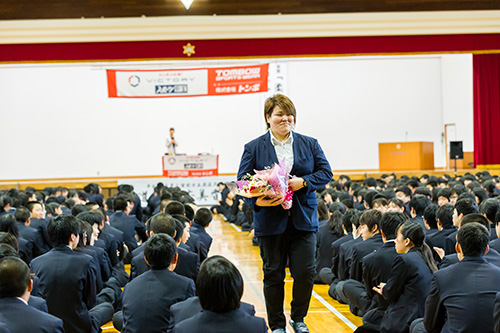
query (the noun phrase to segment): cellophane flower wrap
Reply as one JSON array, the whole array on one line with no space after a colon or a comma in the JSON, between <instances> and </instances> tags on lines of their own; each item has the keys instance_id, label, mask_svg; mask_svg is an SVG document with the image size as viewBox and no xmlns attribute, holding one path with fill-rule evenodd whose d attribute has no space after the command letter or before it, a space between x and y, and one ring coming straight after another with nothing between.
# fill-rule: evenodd
<instances>
[{"instance_id":1,"label":"cellophane flower wrap","mask_svg":"<svg viewBox=\"0 0 500 333\"><path fill-rule=\"evenodd\" d=\"M237 181L238 189L237 194L241 196L251 198L265 196L270 198L283 197L282 207L285 209L290 209L292 205L293 195L293 191L288 184L288 180L290 177L290 171L285 162L285 158L278 164L275 163L272 167L261 170L254 170L255 174L253 175L248 174L243 178L245 180Z\"/></svg>"}]
</instances>

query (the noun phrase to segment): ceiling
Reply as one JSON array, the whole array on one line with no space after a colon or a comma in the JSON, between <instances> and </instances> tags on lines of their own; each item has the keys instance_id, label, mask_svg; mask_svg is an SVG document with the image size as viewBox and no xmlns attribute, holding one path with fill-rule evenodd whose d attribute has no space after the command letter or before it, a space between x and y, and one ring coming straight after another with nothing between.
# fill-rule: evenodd
<instances>
[{"instance_id":1,"label":"ceiling","mask_svg":"<svg viewBox=\"0 0 500 333\"><path fill-rule=\"evenodd\" d=\"M1 0L0 7L0 20L45 19L81 18L142 17L197 15L263 15L288 14L341 13L374 12L417 11L490 10L500 9L500 0L463 0L459 1L451 0L247 0L243 1L213 0L195 0L190 9L186 10L179 0Z\"/></svg>"}]
</instances>

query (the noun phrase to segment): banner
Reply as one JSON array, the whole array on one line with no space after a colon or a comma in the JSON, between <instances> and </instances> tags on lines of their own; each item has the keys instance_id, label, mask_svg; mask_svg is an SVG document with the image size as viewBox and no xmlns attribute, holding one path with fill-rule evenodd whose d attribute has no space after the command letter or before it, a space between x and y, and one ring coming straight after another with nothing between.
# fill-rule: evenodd
<instances>
[{"instance_id":1,"label":"banner","mask_svg":"<svg viewBox=\"0 0 500 333\"><path fill-rule=\"evenodd\" d=\"M162 160L163 168L163 176L168 177L199 177L214 176L218 175L218 155L164 155Z\"/></svg>"},{"instance_id":2,"label":"banner","mask_svg":"<svg viewBox=\"0 0 500 333\"><path fill-rule=\"evenodd\" d=\"M118 185L125 184L131 184L134 188L134 192L140 196L142 206L146 207L149 196L154 193L154 188L160 181L167 187L178 187L182 190L187 191L191 197L195 198L195 203L200 206L208 206L217 204L217 200L220 199L220 193L217 189L217 183L222 182L227 183L236 181L236 175L232 176L199 177L191 178L151 178L139 179L135 178L129 179L118 179Z\"/></svg>"},{"instance_id":3,"label":"banner","mask_svg":"<svg viewBox=\"0 0 500 333\"><path fill-rule=\"evenodd\" d=\"M107 70L108 94L109 98L150 98L173 97L187 97L244 94L268 91L268 64L263 65L191 69L173 70Z\"/></svg>"}]
</instances>

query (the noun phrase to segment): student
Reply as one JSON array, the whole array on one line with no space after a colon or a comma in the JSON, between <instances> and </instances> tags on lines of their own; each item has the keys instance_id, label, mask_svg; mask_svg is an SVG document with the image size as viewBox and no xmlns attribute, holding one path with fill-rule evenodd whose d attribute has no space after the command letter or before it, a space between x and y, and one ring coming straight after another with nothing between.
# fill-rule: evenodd
<instances>
[{"instance_id":1,"label":"student","mask_svg":"<svg viewBox=\"0 0 500 333\"><path fill-rule=\"evenodd\" d=\"M319 275L323 268L330 268L332 263L332 248L331 250L332 243L344 236L344 233L342 227L342 220L343 216L341 212L337 211L331 215L329 219L324 225L320 226L317 235L317 242L316 265L316 270L318 273L315 279L315 283L323 283Z\"/></svg>"},{"instance_id":2,"label":"student","mask_svg":"<svg viewBox=\"0 0 500 333\"><path fill-rule=\"evenodd\" d=\"M425 300L429 292L432 273L437 270L429 248L425 243L425 234L422 225L414 221L407 221L399 227L395 244L395 248L399 255L395 259L387 283L382 283L373 289L388 301L389 305L381 321L380 332L384 333L389 332L408 332L412 321L423 316L424 312Z\"/></svg>"},{"instance_id":3,"label":"student","mask_svg":"<svg viewBox=\"0 0 500 333\"><path fill-rule=\"evenodd\" d=\"M439 231L430 235L426 236L426 242L432 250L434 247L440 248L444 248L446 238L457 230L453 224L453 213L454 207L450 204L447 204L440 206L436 213L437 223L437 227ZM441 260L435 253L434 258ZM433 249L433 254L436 252Z\"/></svg>"},{"instance_id":4,"label":"student","mask_svg":"<svg viewBox=\"0 0 500 333\"><path fill-rule=\"evenodd\" d=\"M6 257L0 260L0 322L4 324L10 332L56 333L60 332L64 332L62 320L50 314L38 310L28 305L33 283L30 277L30 271L28 266L21 259L14 257Z\"/></svg>"},{"instance_id":5,"label":"student","mask_svg":"<svg viewBox=\"0 0 500 333\"><path fill-rule=\"evenodd\" d=\"M34 253L34 249L36 245L32 242L25 239L20 236L15 218L11 214L6 214L0 217L0 232L6 232L12 234L17 239L19 251L21 259L29 265L33 257Z\"/></svg>"},{"instance_id":6,"label":"student","mask_svg":"<svg viewBox=\"0 0 500 333\"><path fill-rule=\"evenodd\" d=\"M50 221L47 228L49 236L54 247L51 251L34 259L31 263L31 270L40 280L41 295L46 299L49 312L63 320L65 331L70 332L98 332L101 326L111 320L114 310L110 303L103 303L96 305L96 273L95 268L92 264L92 257L72 250L78 245L79 231L78 222L76 218L70 215L60 215Z\"/></svg>"},{"instance_id":7,"label":"student","mask_svg":"<svg viewBox=\"0 0 500 333\"><path fill-rule=\"evenodd\" d=\"M454 208L453 217L453 224L457 229L460 225L460 220L466 215L478 212L478 208L477 204L474 199L464 198L456 201ZM448 236L445 241L444 248L446 254L450 254L455 253L456 231Z\"/></svg>"},{"instance_id":8,"label":"student","mask_svg":"<svg viewBox=\"0 0 500 333\"><path fill-rule=\"evenodd\" d=\"M363 324L356 332L375 331L379 332L381 321L389 304L390 303L372 289L381 283L388 280L394 260L398 254L395 248L395 242L397 231L400 225L404 223L407 219L406 215L400 212L388 212L381 217L380 224L381 233L384 244L377 251L367 255L363 259L363 276L364 288L358 287L354 289L346 288L345 292L351 307L360 309L363 314Z\"/></svg>"},{"instance_id":9,"label":"student","mask_svg":"<svg viewBox=\"0 0 500 333\"><path fill-rule=\"evenodd\" d=\"M479 214L481 214L487 218L491 226L490 229L491 231L490 236L490 240L494 240L498 238L496 233L495 226L495 216L500 209L500 201L496 199L492 198L488 198L483 201L479 206Z\"/></svg>"},{"instance_id":10,"label":"student","mask_svg":"<svg viewBox=\"0 0 500 333\"><path fill-rule=\"evenodd\" d=\"M43 206L40 202L35 201L31 201L26 204L26 208L30 211L30 227L37 229L42 237L43 242L40 244L38 244L41 253L45 253L49 251L52 247L47 231L47 222L45 219L45 212Z\"/></svg>"},{"instance_id":11,"label":"student","mask_svg":"<svg viewBox=\"0 0 500 333\"><path fill-rule=\"evenodd\" d=\"M498 238L490 242L489 246L494 249L500 252L500 210L496 212L495 219L495 230Z\"/></svg>"},{"instance_id":12,"label":"student","mask_svg":"<svg viewBox=\"0 0 500 333\"><path fill-rule=\"evenodd\" d=\"M457 252L460 262L447 268L438 271L434 273L431 284L431 290L426 302L423 323L427 332L493 332L493 305L496 294L500 291L500 268L489 263L482 255L488 250L489 230L480 223L472 222L461 227L457 234Z\"/></svg>"},{"instance_id":13,"label":"student","mask_svg":"<svg viewBox=\"0 0 500 333\"><path fill-rule=\"evenodd\" d=\"M131 258L130 253L138 247L136 237L135 239L136 234L144 243L147 240L146 229L143 223L141 223L134 215L129 215L131 207L129 203L132 202L124 196L118 196L114 201L113 206L114 204L115 213L110 216L110 225L123 232L124 242L128 249L128 255L125 254L126 261L129 262Z\"/></svg>"},{"instance_id":14,"label":"student","mask_svg":"<svg viewBox=\"0 0 500 333\"><path fill-rule=\"evenodd\" d=\"M437 202L440 207L446 204L450 204L450 188L442 188L444 189L440 189L437 194Z\"/></svg>"},{"instance_id":15,"label":"student","mask_svg":"<svg viewBox=\"0 0 500 333\"><path fill-rule=\"evenodd\" d=\"M168 329L170 321L170 306L195 295L194 282L190 279L179 275L173 272L177 261L176 244L171 236L164 234L154 234L146 243L144 247L144 257L151 269L136 278L127 284L123 292L123 326L122 333L133 332L164 332Z\"/></svg>"},{"instance_id":16,"label":"student","mask_svg":"<svg viewBox=\"0 0 500 333\"><path fill-rule=\"evenodd\" d=\"M200 208L195 214L194 220L190 230L191 234L197 235L200 239L200 262L206 259L212 242L212 237L205 231L209 226L212 219L212 214L209 209L205 208Z\"/></svg>"},{"instance_id":17,"label":"student","mask_svg":"<svg viewBox=\"0 0 500 333\"><path fill-rule=\"evenodd\" d=\"M256 333L267 333L268 329L264 319L252 316L240 308L240 302L243 292L243 280L237 268L228 260L221 256L212 256L204 261L201 267L196 283L197 293L199 297L199 301L204 311L175 325L172 332L183 333L223 333L227 332Z\"/></svg>"},{"instance_id":18,"label":"student","mask_svg":"<svg viewBox=\"0 0 500 333\"><path fill-rule=\"evenodd\" d=\"M416 195L412 197L412 198L409 202L410 212L410 216L412 220L416 221L422 225L425 228L423 217L425 209L428 205L429 201L427 197L423 195Z\"/></svg>"},{"instance_id":19,"label":"student","mask_svg":"<svg viewBox=\"0 0 500 333\"><path fill-rule=\"evenodd\" d=\"M423 216L424 226L425 226L426 238L435 233L439 231L437 224L437 221L436 214L439 207L435 204L430 204L425 208Z\"/></svg>"}]
</instances>

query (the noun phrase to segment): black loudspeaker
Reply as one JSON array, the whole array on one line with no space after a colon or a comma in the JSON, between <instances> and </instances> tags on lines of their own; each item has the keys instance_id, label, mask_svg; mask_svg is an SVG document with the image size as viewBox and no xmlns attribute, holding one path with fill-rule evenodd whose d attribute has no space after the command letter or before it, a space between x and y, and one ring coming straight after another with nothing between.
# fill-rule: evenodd
<instances>
[{"instance_id":1,"label":"black loudspeaker","mask_svg":"<svg viewBox=\"0 0 500 333\"><path fill-rule=\"evenodd\" d=\"M463 142L461 141L450 141L450 159L463 159Z\"/></svg>"}]
</instances>

